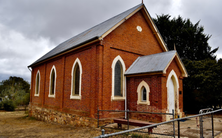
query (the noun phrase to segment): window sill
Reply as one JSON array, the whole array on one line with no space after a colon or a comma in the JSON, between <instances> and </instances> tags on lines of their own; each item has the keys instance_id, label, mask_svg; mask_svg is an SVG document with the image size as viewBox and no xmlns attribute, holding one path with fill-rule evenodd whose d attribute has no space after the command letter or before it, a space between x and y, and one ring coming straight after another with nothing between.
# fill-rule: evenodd
<instances>
[{"instance_id":1,"label":"window sill","mask_svg":"<svg viewBox=\"0 0 222 138\"><path fill-rule=\"evenodd\" d=\"M141 101L137 101L137 104L150 105L150 101L143 102Z\"/></svg>"},{"instance_id":2,"label":"window sill","mask_svg":"<svg viewBox=\"0 0 222 138\"><path fill-rule=\"evenodd\" d=\"M39 94L34 94L34 96L39 97Z\"/></svg>"},{"instance_id":3,"label":"window sill","mask_svg":"<svg viewBox=\"0 0 222 138\"><path fill-rule=\"evenodd\" d=\"M77 95L79 96L76 96L70 95L70 99L76 99L81 100L81 96Z\"/></svg>"},{"instance_id":4,"label":"window sill","mask_svg":"<svg viewBox=\"0 0 222 138\"><path fill-rule=\"evenodd\" d=\"M111 101L124 101L125 99L125 97L121 97L113 96L111 97Z\"/></svg>"},{"instance_id":5,"label":"window sill","mask_svg":"<svg viewBox=\"0 0 222 138\"><path fill-rule=\"evenodd\" d=\"M55 98L55 95L48 95L48 97L53 98Z\"/></svg>"}]
</instances>

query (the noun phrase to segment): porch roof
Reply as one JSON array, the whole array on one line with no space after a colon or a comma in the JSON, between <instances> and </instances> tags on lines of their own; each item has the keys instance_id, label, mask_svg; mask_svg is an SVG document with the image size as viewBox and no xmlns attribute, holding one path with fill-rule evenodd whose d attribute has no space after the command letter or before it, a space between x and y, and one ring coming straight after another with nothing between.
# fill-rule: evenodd
<instances>
[{"instance_id":1,"label":"porch roof","mask_svg":"<svg viewBox=\"0 0 222 138\"><path fill-rule=\"evenodd\" d=\"M169 51L156 54L149 55L145 56L138 57L134 62L128 69L125 73L125 75L133 75L140 74L157 73L166 73L166 69L167 69L171 62L174 58L175 56L179 67L180 68L182 73L184 77L187 77L187 73L185 68L184 68L183 64L178 55L176 51L174 49L173 51Z\"/></svg>"}]
</instances>

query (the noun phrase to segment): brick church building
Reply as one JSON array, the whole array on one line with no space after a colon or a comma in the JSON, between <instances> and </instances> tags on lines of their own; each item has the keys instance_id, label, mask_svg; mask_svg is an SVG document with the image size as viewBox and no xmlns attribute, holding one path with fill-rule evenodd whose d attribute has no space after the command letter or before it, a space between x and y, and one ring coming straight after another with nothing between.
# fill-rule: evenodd
<instances>
[{"instance_id":1,"label":"brick church building","mask_svg":"<svg viewBox=\"0 0 222 138\"><path fill-rule=\"evenodd\" d=\"M105 110L125 110L158 112L167 113L171 113L173 108L177 114L183 114L183 78L188 76L186 70L181 60L176 51L169 51L144 4L140 4L79 34L60 44L43 56L29 66L32 69L30 105L30 115L46 121L53 121L61 123L71 122L76 119L62 119L61 116L73 116L88 118L92 120L96 118L97 108ZM110 114L103 114L104 117L110 118ZM166 118L160 121L169 120Z\"/></svg>"}]
</instances>

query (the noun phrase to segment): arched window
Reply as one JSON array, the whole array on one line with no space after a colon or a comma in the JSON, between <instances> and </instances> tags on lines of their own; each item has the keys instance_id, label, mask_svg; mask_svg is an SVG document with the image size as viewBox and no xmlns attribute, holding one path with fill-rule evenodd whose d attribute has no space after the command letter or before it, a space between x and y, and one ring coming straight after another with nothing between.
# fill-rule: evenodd
<instances>
[{"instance_id":1,"label":"arched window","mask_svg":"<svg viewBox=\"0 0 222 138\"><path fill-rule=\"evenodd\" d=\"M137 96L138 94L137 104L145 104L150 105L149 95L150 91L149 85L144 81L140 82L140 83L137 88Z\"/></svg>"},{"instance_id":2,"label":"arched window","mask_svg":"<svg viewBox=\"0 0 222 138\"><path fill-rule=\"evenodd\" d=\"M75 95L79 95L79 91L80 85L79 87L80 81L80 71L79 66L77 63L75 67L73 74L74 72L73 83L74 81L73 86L74 88L72 94Z\"/></svg>"},{"instance_id":3,"label":"arched window","mask_svg":"<svg viewBox=\"0 0 222 138\"><path fill-rule=\"evenodd\" d=\"M147 100L147 92L145 87L143 86L141 90L141 100L142 102L146 102Z\"/></svg>"},{"instance_id":4,"label":"arched window","mask_svg":"<svg viewBox=\"0 0 222 138\"><path fill-rule=\"evenodd\" d=\"M72 68L71 77L72 75L71 84L71 92L70 99L81 99L81 84L82 72L82 68L80 60L77 58L74 63Z\"/></svg>"},{"instance_id":5,"label":"arched window","mask_svg":"<svg viewBox=\"0 0 222 138\"><path fill-rule=\"evenodd\" d=\"M56 83L56 71L55 66L53 66L50 73L50 82L49 91L49 95L47 96L51 97L55 97Z\"/></svg>"},{"instance_id":6,"label":"arched window","mask_svg":"<svg viewBox=\"0 0 222 138\"><path fill-rule=\"evenodd\" d=\"M39 69L36 75L35 89L35 92L34 96L39 96L40 86L40 74Z\"/></svg>"},{"instance_id":7,"label":"arched window","mask_svg":"<svg viewBox=\"0 0 222 138\"><path fill-rule=\"evenodd\" d=\"M125 75L124 77L125 69L125 65L121 57L119 56L118 56L113 60L112 67L112 93L111 100L124 100L125 98Z\"/></svg>"},{"instance_id":8,"label":"arched window","mask_svg":"<svg viewBox=\"0 0 222 138\"><path fill-rule=\"evenodd\" d=\"M123 86L123 81L122 83L123 77L123 75L122 66L120 62L121 61L117 61L116 65L115 66L115 70L114 79L115 77L114 82L114 96L122 96L123 94L123 90L122 92Z\"/></svg>"}]
</instances>

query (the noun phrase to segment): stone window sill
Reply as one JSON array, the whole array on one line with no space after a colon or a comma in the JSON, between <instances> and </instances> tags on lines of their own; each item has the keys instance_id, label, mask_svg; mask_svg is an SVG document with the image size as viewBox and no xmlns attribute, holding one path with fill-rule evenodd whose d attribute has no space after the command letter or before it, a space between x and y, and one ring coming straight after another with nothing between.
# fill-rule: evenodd
<instances>
[{"instance_id":1,"label":"stone window sill","mask_svg":"<svg viewBox=\"0 0 222 138\"><path fill-rule=\"evenodd\" d=\"M81 96L77 95L79 96L76 96L70 95L70 99L76 99L81 100Z\"/></svg>"},{"instance_id":2,"label":"stone window sill","mask_svg":"<svg viewBox=\"0 0 222 138\"><path fill-rule=\"evenodd\" d=\"M124 101L125 99L125 97L122 97L118 96L120 97L116 96L112 96L111 99L113 101Z\"/></svg>"}]
</instances>

